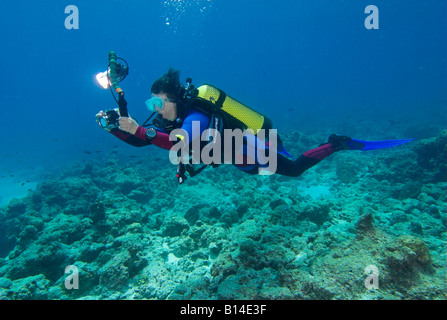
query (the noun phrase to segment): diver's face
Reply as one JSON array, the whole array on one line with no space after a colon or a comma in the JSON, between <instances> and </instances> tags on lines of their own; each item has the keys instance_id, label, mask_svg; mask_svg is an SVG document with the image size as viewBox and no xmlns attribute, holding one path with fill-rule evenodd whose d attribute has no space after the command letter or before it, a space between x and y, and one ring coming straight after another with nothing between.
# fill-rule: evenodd
<instances>
[{"instance_id":1,"label":"diver's face","mask_svg":"<svg viewBox=\"0 0 447 320\"><path fill-rule=\"evenodd\" d=\"M166 94L167 93L161 92L158 94L153 94L153 96L163 99L163 105L162 109L159 109L156 105L155 110L156 111L157 111L159 115L162 115L163 119L170 120L168 121L173 121L177 119L177 107L175 102L170 102L168 98Z\"/></svg>"}]
</instances>

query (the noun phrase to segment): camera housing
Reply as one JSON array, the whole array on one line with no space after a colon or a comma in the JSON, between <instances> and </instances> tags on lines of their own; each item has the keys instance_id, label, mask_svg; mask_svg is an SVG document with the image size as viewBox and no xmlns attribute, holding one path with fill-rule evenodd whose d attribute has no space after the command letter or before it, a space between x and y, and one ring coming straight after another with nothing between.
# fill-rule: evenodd
<instances>
[{"instance_id":1,"label":"camera housing","mask_svg":"<svg viewBox=\"0 0 447 320\"><path fill-rule=\"evenodd\" d=\"M99 121L100 126L107 130L111 130L119 127L119 119L120 115L119 114L118 109L113 109L105 111L105 115L100 118Z\"/></svg>"}]
</instances>

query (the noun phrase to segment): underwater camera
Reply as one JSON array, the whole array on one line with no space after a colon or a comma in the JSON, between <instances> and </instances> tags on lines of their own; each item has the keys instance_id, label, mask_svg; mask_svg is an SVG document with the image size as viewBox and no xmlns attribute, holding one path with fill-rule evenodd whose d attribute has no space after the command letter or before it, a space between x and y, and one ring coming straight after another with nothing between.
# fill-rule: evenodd
<instances>
[{"instance_id":1,"label":"underwater camera","mask_svg":"<svg viewBox=\"0 0 447 320\"><path fill-rule=\"evenodd\" d=\"M120 127L119 126L119 120L120 114L119 116L118 108L114 109L113 109L105 111L105 115L104 115L99 119L99 123L102 128L109 130Z\"/></svg>"}]
</instances>

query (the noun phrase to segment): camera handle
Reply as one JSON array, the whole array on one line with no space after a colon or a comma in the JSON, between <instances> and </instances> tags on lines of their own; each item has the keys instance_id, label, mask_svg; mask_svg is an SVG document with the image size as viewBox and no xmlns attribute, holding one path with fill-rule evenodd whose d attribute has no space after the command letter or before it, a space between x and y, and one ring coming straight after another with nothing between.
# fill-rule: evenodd
<instances>
[{"instance_id":1,"label":"camera handle","mask_svg":"<svg viewBox=\"0 0 447 320\"><path fill-rule=\"evenodd\" d=\"M117 57L116 53L113 51L108 52L108 57L110 70L111 86L116 90L114 91L118 94L119 100L118 98L118 103L120 114L120 116L124 117L128 117L127 103L125 99L124 98L124 92L117 83L120 82L116 79L117 69L118 68Z\"/></svg>"},{"instance_id":2,"label":"camera handle","mask_svg":"<svg viewBox=\"0 0 447 320\"><path fill-rule=\"evenodd\" d=\"M119 97L118 99L118 103L120 115L122 117L128 117L127 101L124 98L124 92L120 92L122 93L118 93Z\"/></svg>"}]
</instances>

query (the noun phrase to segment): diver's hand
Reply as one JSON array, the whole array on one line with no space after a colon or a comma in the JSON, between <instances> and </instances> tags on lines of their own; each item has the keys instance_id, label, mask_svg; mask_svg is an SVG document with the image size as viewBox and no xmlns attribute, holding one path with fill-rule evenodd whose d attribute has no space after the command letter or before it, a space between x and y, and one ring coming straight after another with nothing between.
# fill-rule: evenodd
<instances>
[{"instance_id":1,"label":"diver's hand","mask_svg":"<svg viewBox=\"0 0 447 320\"><path fill-rule=\"evenodd\" d=\"M120 117L119 120L119 129L123 131L127 132L133 135L135 135L136 132L139 126L137 122L133 119L129 117Z\"/></svg>"}]
</instances>

